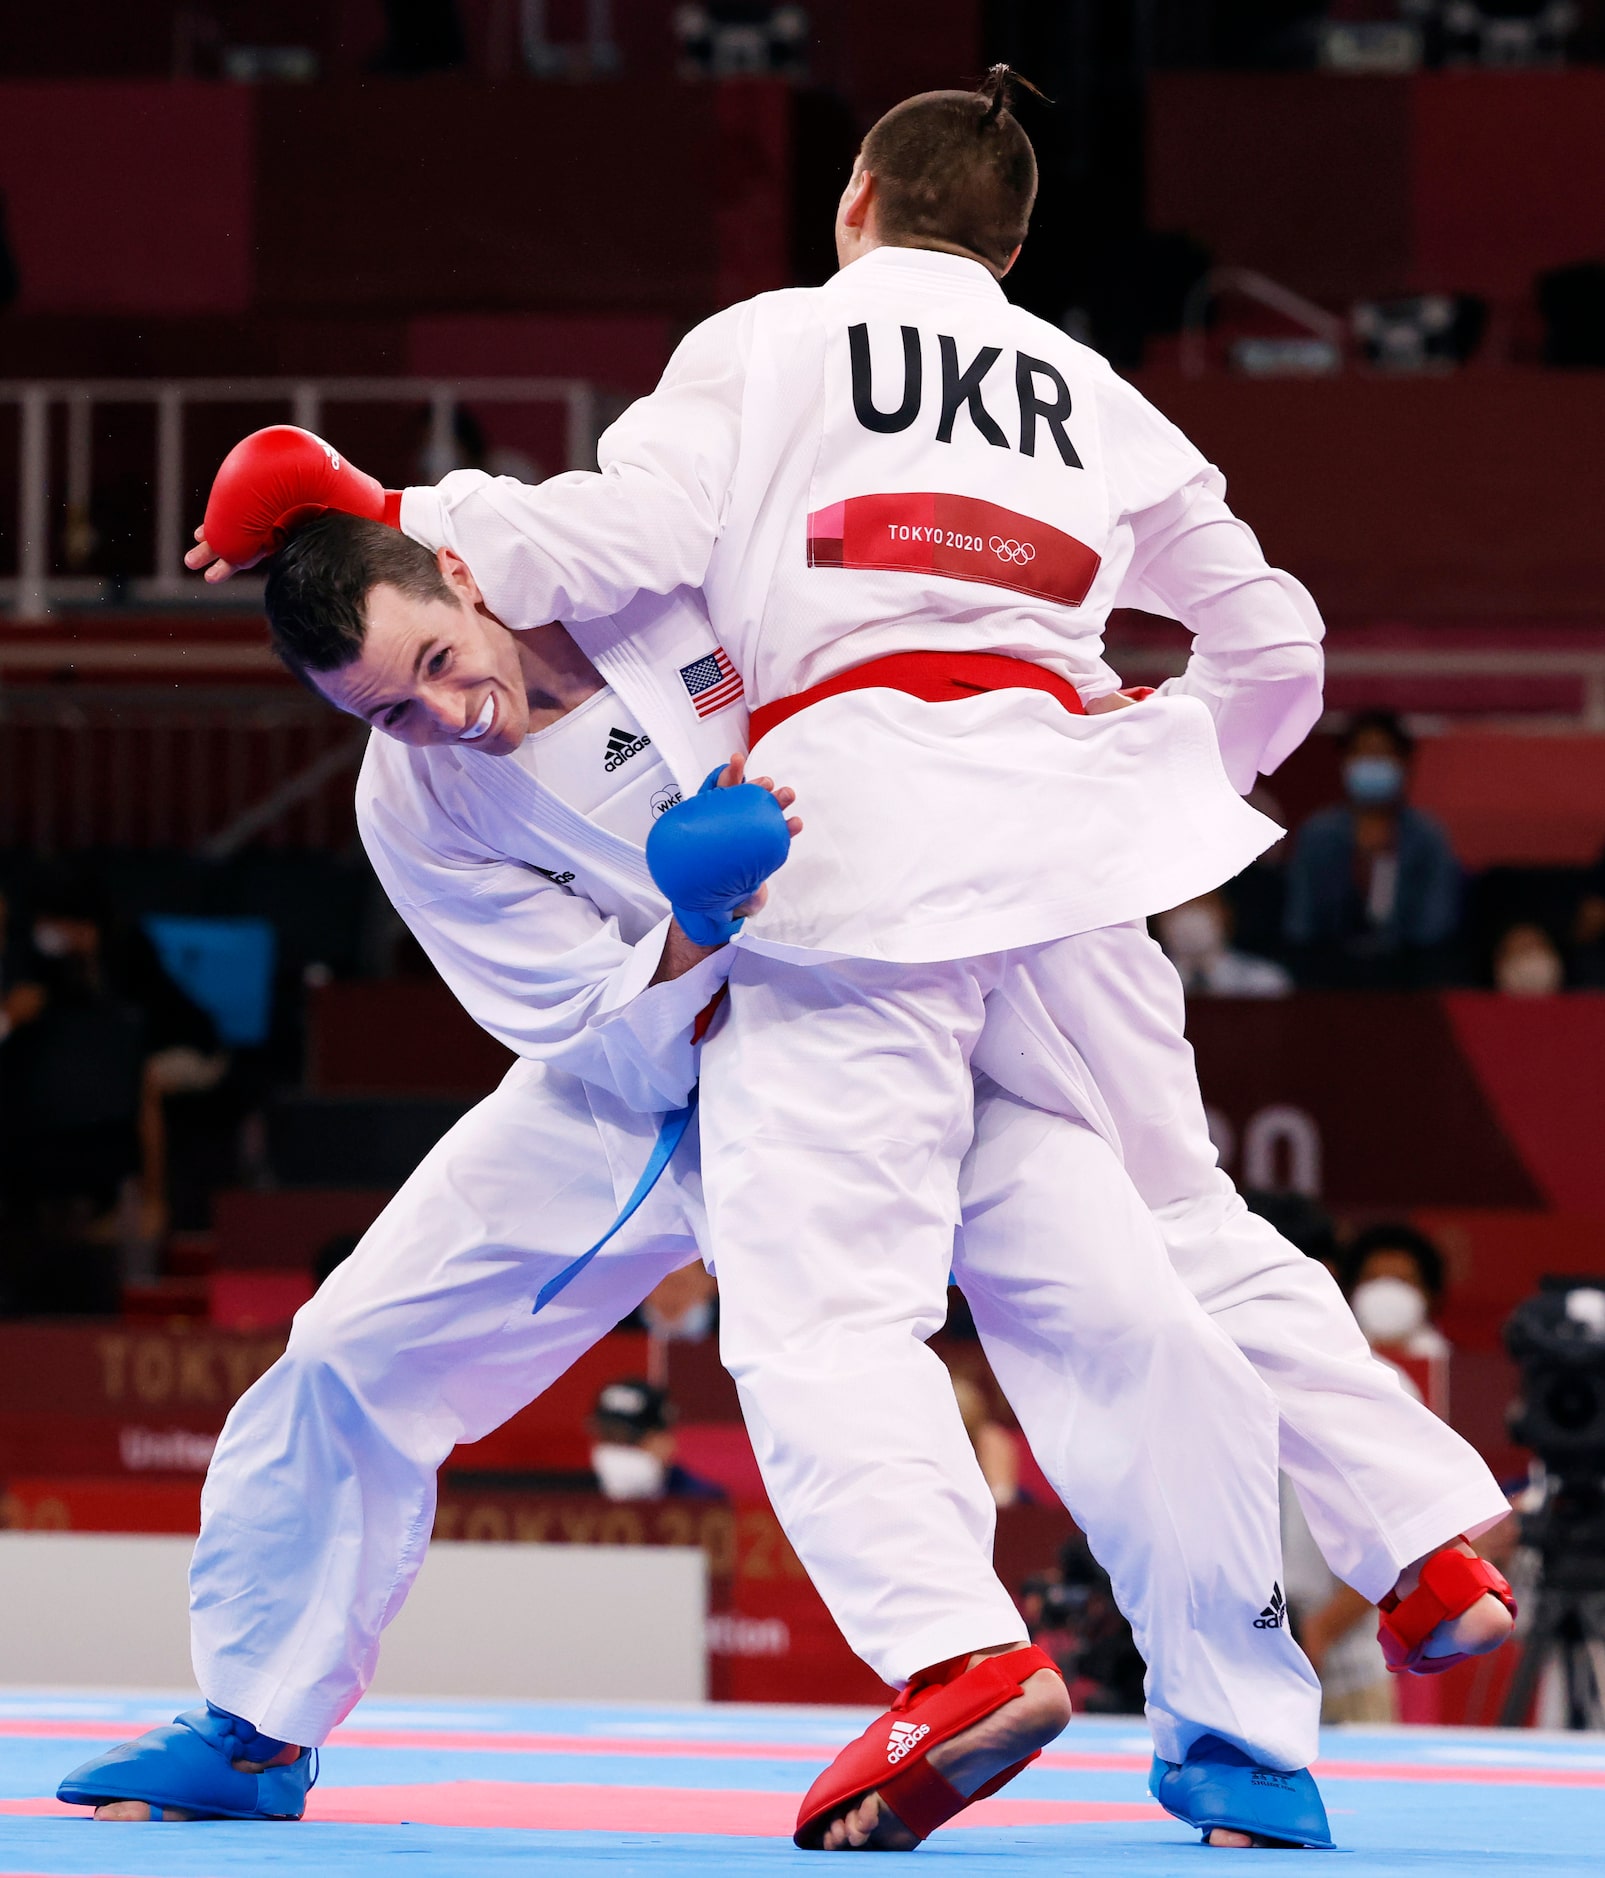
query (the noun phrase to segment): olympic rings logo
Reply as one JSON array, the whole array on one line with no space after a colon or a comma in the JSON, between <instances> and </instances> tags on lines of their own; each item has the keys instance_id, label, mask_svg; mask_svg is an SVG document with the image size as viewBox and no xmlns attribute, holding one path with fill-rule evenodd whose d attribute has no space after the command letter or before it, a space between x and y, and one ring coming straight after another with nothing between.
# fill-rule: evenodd
<instances>
[{"instance_id":1,"label":"olympic rings logo","mask_svg":"<svg viewBox=\"0 0 1605 1878\"><path fill-rule=\"evenodd\" d=\"M1033 544L993 535L988 545L999 559L1023 566L1036 559L1036 551Z\"/></svg>"}]
</instances>

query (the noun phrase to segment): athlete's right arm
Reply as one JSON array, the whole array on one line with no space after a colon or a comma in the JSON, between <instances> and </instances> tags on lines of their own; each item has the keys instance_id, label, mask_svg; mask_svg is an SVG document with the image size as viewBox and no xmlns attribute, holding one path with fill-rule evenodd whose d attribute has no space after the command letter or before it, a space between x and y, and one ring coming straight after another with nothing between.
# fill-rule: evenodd
<instances>
[{"instance_id":1,"label":"athlete's right arm","mask_svg":"<svg viewBox=\"0 0 1605 1878\"><path fill-rule=\"evenodd\" d=\"M379 741L364 765L357 798L358 826L366 852L390 900L468 1014L510 1049L599 1086L640 1112L655 1113L683 1105L697 1076L696 1019L720 990L730 969L730 947L665 959L675 928L665 917L635 945L590 900L564 890L565 883L476 846L416 777L410 753Z\"/></svg>"},{"instance_id":2,"label":"athlete's right arm","mask_svg":"<svg viewBox=\"0 0 1605 1878\"><path fill-rule=\"evenodd\" d=\"M681 342L655 391L634 403L600 439L600 472L569 472L535 485L459 472L435 488L409 488L402 499L408 533L450 545L472 567L489 609L505 619L577 622L617 615L637 593L700 587L723 526L738 455L749 324L747 308L737 306L703 323Z\"/></svg>"}]
</instances>

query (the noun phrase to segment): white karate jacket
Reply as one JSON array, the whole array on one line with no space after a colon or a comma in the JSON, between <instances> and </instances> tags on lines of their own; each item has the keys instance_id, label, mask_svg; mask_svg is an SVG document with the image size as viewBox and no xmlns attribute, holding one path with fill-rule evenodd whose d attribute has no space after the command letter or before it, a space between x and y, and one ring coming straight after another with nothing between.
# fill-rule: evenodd
<instances>
[{"instance_id":1,"label":"white karate jacket","mask_svg":"<svg viewBox=\"0 0 1605 1878\"><path fill-rule=\"evenodd\" d=\"M512 625L559 617L573 626L620 615L638 592L701 586L715 634L757 703L791 694L845 668L898 649L998 650L1053 667L1091 700L1117 687L1100 637L1110 607L1128 603L1178 614L1196 635L1189 671L1142 708L1080 721L1023 692L930 707L889 692L856 693L816 706L766 737L763 766L797 788L810 835L741 942L784 953L936 958L1026 944L1155 911L1228 878L1274 839L1274 827L1228 798L1295 748L1320 711L1320 619L1299 585L1267 567L1250 533L1225 509L1218 473L1096 354L1008 303L987 270L954 255L881 248L819 288L762 296L708 320L681 344L657 392L633 405L601 441L601 475L568 474L531 489L504 479L449 479L436 498L441 534L468 559L492 609Z\"/></svg>"},{"instance_id":2,"label":"white karate jacket","mask_svg":"<svg viewBox=\"0 0 1605 1878\"><path fill-rule=\"evenodd\" d=\"M517 762L454 745L414 748L376 732L370 738L357 789L357 824L371 862L390 899L470 1016L516 1052L580 1079L603 1131L642 1132L622 1111L645 1117L683 1104L697 1075L692 1025L730 970L727 947L675 980L652 986L668 923L667 905L650 880L641 848L571 810ZM700 717L689 689L643 682L642 672L695 670L717 650L696 595L645 596L616 623L595 623L587 636L587 651L650 736L666 777L688 793L745 742L746 712L739 694ZM411 526L427 535L429 504L413 499L407 507Z\"/></svg>"}]
</instances>

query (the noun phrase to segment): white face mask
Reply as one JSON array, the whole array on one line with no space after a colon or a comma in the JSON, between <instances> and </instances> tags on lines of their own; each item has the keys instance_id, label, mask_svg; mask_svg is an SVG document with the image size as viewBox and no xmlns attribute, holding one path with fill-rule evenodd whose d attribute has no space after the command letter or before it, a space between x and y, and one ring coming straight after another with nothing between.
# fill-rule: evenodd
<instances>
[{"instance_id":1,"label":"white face mask","mask_svg":"<svg viewBox=\"0 0 1605 1878\"><path fill-rule=\"evenodd\" d=\"M612 1443L598 1443L592 1447L590 1458L602 1492L608 1499L617 1501L654 1498L663 1492L666 1473L665 1464L659 1457L644 1448Z\"/></svg>"},{"instance_id":2,"label":"white face mask","mask_svg":"<svg viewBox=\"0 0 1605 1878\"><path fill-rule=\"evenodd\" d=\"M1496 976L1498 989L1503 995L1533 997L1551 996L1561 991L1563 980L1562 963L1556 952L1534 948L1514 953L1499 964Z\"/></svg>"},{"instance_id":3,"label":"white face mask","mask_svg":"<svg viewBox=\"0 0 1605 1878\"><path fill-rule=\"evenodd\" d=\"M35 924L32 935L34 948L42 957L53 959L66 957L72 949L71 935L64 927L50 921L40 921Z\"/></svg>"},{"instance_id":4,"label":"white face mask","mask_svg":"<svg viewBox=\"0 0 1605 1878\"><path fill-rule=\"evenodd\" d=\"M1360 1284L1352 1295L1352 1310L1361 1330L1372 1344L1402 1342L1423 1326L1427 1319L1426 1299L1415 1286L1397 1276L1380 1276Z\"/></svg>"},{"instance_id":5,"label":"white face mask","mask_svg":"<svg viewBox=\"0 0 1605 1878\"><path fill-rule=\"evenodd\" d=\"M1173 957L1192 960L1210 957L1222 949L1225 937L1222 923L1217 913L1206 906L1184 905L1168 913L1161 922L1161 935L1165 948Z\"/></svg>"}]
</instances>

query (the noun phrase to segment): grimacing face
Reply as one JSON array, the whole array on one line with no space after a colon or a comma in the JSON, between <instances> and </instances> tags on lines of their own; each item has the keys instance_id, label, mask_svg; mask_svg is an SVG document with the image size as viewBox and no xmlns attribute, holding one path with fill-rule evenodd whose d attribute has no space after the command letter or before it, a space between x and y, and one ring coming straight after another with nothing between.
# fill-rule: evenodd
<instances>
[{"instance_id":1,"label":"grimacing face","mask_svg":"<svg viewBox=\"0 0 1605 1878\"><path fill-rule=\"evenodd\" d=\"M423 600L382 582L369 593L363 651L352 664L311 675L319 691L336 707L411 746L460 743L489 755L505 755L517 749L528 732L530 715L525 678L515 636L488 612L477 584L461 558L443 548L437 558L451 597Z\"/></svg>"}]
</instances>

